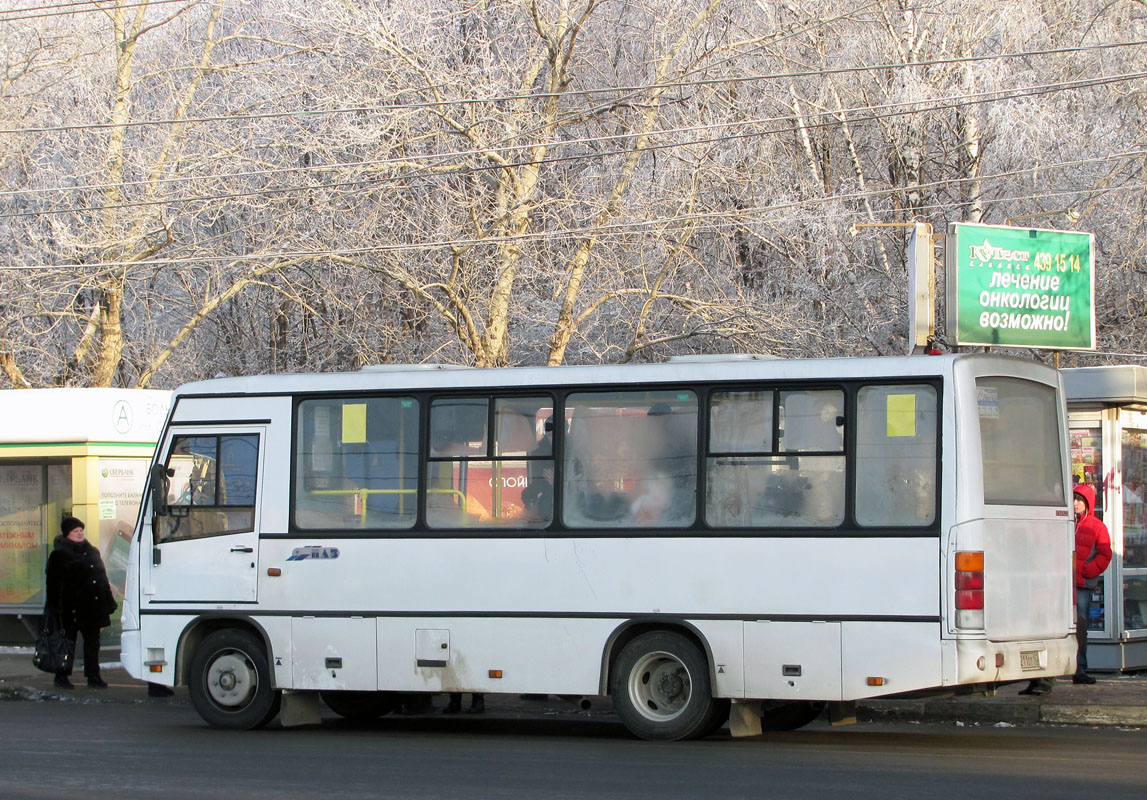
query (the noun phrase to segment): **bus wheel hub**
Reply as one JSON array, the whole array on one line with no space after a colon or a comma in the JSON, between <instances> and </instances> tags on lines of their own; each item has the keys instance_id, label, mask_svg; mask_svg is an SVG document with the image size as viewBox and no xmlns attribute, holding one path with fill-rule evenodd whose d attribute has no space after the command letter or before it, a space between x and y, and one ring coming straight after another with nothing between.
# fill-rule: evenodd
<instances>
[{"instance_id":1,"label":"bus wheel hub","mask_svg":"<svg viewBox=\"0 0 1147 800\"><path fill-rule=\"evenodd\" d=\"M662 673L659 684L659 693L667 700L675 699L681 696L684 692L684 683L679 675L675 673Z\"/></svg>"}]
</instances>

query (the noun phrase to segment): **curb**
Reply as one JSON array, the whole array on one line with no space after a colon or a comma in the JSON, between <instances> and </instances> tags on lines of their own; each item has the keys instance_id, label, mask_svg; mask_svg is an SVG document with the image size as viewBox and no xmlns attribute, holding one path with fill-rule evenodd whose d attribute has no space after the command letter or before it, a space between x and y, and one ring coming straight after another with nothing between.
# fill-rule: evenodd
<instances>
[{"instance_id":1,"label":"curb","mask_svg":"<svg viewBox=\"0 0 1147 800\"><path fill-rule=\"evenodd\" d=\"M1147 726L1147 708L1134 706L1070 705L1041 705L1039 709L1040 722L1060 724L1091 725L1105 725L1139 727Z\"/></svg>"},{"instance_id":2,"label":"curb","mask_svg":"<svg viewBox=\"0 0 1147 800\"><path fill-rule=\"evenodd\" d=\"M1093 726L1114 726L1147 727L1147 707L1128 705L1032 703L987 703L971 701L922 701L886 701L859 703L857 709L858 719L866 721L888 721L967 722L979 724L1007 723L1013 725L1062 724Z\"/></svg>"}]
</instances>

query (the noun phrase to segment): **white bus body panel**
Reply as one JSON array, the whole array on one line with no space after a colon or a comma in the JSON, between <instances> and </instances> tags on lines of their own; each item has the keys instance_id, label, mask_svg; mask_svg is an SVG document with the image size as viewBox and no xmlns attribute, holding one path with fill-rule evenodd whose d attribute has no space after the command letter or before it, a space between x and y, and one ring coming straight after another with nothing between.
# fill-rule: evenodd
<instances>
[{"instance_id":1,"label":"white bus body panel","mask_svg":"<svg viewBox=\"0 0 1147 800\"><path fill-rule=\"evenodd\" d=\"M267 638L276 687L290 689L529 692L594 695L604 691L602 658L616 630L631 620L674 620L694 629L709 651L717 696L844 700L957 684L1023 679L1019 652L1038 652L1052 674L1070 673L1075 650L1071 601L1071 523L1051 509L984 509L982 486L961 476L954 459L943 460L940 531L937 536L851 537L832 534L803 537L658 537L497 536L497 530L476 531L474 536L402 538L400 530L359 538L289 534L292 399L236 395L179 399L172 427L201 421L204 434L256 426L262 428L254 575L257 586L252 603L233 603L206 589L192 603L156 602L193 591L162 586L162 566L179 563L168 544L158 569L150 571L151 531L147 513L134 555L148 579L136 597L146 615L141 631L124 630L124 663L135 678L144 676L143 661L160 656L171 666L190 627L204 614L249 620ZM955 628L952 554L977 548L986 554L986 630L964 631ZM952 382L944 379L944 453L963 435L963 457L972 462L980 455L975 405L956 416ZM477 370L423 375L421 388L459 388L488 381ZM382 388L379 375L346 376L351 389ZM310 546L338 549L337 557L288 559ZM976 379L971 366L949 359L957 382ZM256 391L261 379L225 381L235 392ZM771 378L802 377L800 366L786 364ZM146 679L172 684L175 670L168 666ZM625 368L601 368L600 380L621 380ZM660 380L685 379L687 371L658 373ZM310 391L306 376L298 376L298 389ZM231 543L214 560L226 563ZM837 373L850 378L847 360Z\"/></svg>"}]
</instances>

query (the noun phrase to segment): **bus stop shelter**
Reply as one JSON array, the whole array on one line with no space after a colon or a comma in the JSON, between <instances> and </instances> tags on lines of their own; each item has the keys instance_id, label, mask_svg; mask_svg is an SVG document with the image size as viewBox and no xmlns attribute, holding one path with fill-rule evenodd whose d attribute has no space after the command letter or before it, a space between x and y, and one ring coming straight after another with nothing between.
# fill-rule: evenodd
<instances>
[{"instance_id":1,"label":"bus stop shelter","mask_svg":"<svg viewBox=\"0 0 1147 800\"><path fill-rule=\"evenodd\" d=\"M1063 369L1068 409L1073 481L1089 483L1096 489L1098 512L1111 533L1113 560L1094 592L1089 630L1088 667L1098 670L1129 670L1147 667L1147 366L1120 365Z\"/></svg>"},{"instance_id":2,"label":"bus stop shelter","mask_svg":"<svg viewBox=\"0 0 1147 800\"><path fill-rule=\"evenodd\" d=\"M72 514L84 521L88 540L99 546L114 591L122 596L129 543L138 513L148 466L171 403L169 391L89 388L0 390L0 643L24 643L33 639L44 602L44 569L63 515Z\"/></svg>"}]
</instances>

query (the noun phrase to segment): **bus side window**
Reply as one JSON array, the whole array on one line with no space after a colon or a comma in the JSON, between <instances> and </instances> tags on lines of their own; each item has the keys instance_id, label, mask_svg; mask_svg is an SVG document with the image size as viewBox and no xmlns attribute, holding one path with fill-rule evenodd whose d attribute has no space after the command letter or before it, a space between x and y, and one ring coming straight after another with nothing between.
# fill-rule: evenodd
<instances>
[{"instance_id":1,"label":"bus side window","mask_svg":"<svg viewBox=\"0 0 1147 800\"><path fill-rule=\"evenodd\" d=\"M489 468L486 461L488 432L487 428L489 401L485 398L440 398L432 401L430 408L430 442L426 507L427 525L440 528L467 527L477 525L488 508L477 499L468 495L472 469L484 472ZM483 460L470 462L470 458Z\"/></svg>"},{"instance_id":2,"label":"bus side window","mask_svg":"<svg viewBox=\"0 0 1147 800\"><path fill-rule=\"evenodd\" d=\"M935 517L935 480L937 465L937 399L935 389L927 385L899 386L863 386L857 394L856 495L856 522L864 526L902 526L931 524Z\"/></svg>"},{"instance_id":3,"label":"bus side window","mask_svg":"<svg viewBox=\"0 0 1147 800\"><path fill-rule=\"evenodd\" d=\"M845 507L843 411L844 395L836 389L812 391L780 391L778 419L773 418L774 393L767 391L745 392L714 392L710 401L710 422L706 522L713 527L836 527L844 521Z\"/></svg>"},{"instance_id":4,"label":"bus side window","mask_svg":"<svg viewBox=\"0 0 1147 800\"><path fill-rule=\"evenodd\" d=\"M696 506L696 460L697 398L692 392L664 391L651 392L587 393L570 395L566 405L572 419L566 441L563 487L564 523L571 527L687 527L693 523Z\"/></svg>"},{"instance_id":5,"label":"bus side window","mask_svg":"<svg viewBox=\"0 0 1147 800\"><path fill-rule=\"evenodd\" d=\"M304 529L350 530L398 529L413 526L416 516L419 443L419 403L412 397L371 397L367 398L308 399L300 402L296 440L294 510L294 525Z\"/></svg>"},{"instance_id":6,"label":"bus side window","mask_svg":"<svg viewBox=\"0 0 1147 800\"><path fill-rule=\"evenodd\" d=\"M553 498L553 406L550 398L500 398L495 401L495 459L491 503L495 516L501 524L535 528L548 526L552 520Z\"/></svg>"},{"instance_id":7,"label":"bus side window","mask_svg":"<svg viewBox=\"0 0 1147 800\"><path fill-rule=\"evenodd\" d=\"M551 398L493 398L493 436L488 434L491 400L486 398L438 398L431 402L430 431L431 446L426 499L426 523L433 528L519 527L540 528L548 526L552 518L552 427L548 436L538 424L553 417L553 404Z\"/></svg>"},{"instance_id":8,"label":"bus side window","mask_svg":"<svg viewBox=\"0 0 1147 800\"><path fill-rule=\"evenodd\" d=\"M713 527L746 527L754 524L754 502L760 492L759 485L762 479L754 479L754 471L764 468L765 461L752 457L774 452L773 391L714 391L710 397L709 406L708 447L710 456L707 460L706 479L706 522Z\"/></svg>"}]
</instances>

